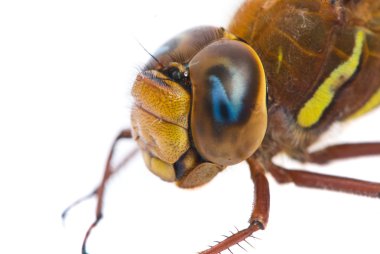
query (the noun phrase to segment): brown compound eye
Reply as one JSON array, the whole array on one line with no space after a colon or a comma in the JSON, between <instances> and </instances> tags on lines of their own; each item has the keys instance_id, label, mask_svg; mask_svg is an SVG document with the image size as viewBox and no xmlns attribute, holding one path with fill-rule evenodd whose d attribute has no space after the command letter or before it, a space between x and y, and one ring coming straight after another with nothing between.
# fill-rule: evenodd
<instances>
[{"instance_id":1,"label":"brown compound eye","mask_svg":"<svg viewBox=\"0 0 380 254\"><path fill-rule=\"evenodd\" d=\"M266 90L265 73L261 62L255 51L248 45L239 41L224 39L214 42L202 49L189 63L191 81L193 90L191 120L191 129L196 149L203 158L211 162L221 165L231 165L243 161L253 154L263 140L267 125Z\"/></svg>"}]
</instances>

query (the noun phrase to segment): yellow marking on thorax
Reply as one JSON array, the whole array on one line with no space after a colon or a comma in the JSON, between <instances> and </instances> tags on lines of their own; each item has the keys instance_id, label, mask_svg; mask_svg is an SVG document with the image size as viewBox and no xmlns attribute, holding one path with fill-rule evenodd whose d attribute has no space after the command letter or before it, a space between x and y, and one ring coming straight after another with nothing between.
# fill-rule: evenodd
<instances>
[{"instance_id":1,"label":"yellow marking on thorax","mask_svg":"<svg viewBox=\"0 0 380 254\"><path fill-rule=\"evenodd\" d=\"M363 46L365 39L365 34L362 30L358 30L355 37L355 44L351 56L343 63L333 70L327 78L323 82L318 88L313 95L311 99L306 102L298 114L297 119L297 123L302 127L306 128L310 127L316 123L321 117L326 109L331 103L335 95L336 91L346 83L352 76L355 72L360 62L360 58L363 50Z\"/></svg>"},{"instance_id":2,"label":"yellow marking on thorax","mask_svg":"<svg viewBox=\"0 0 380 254\"><path fill-rule=\"evenodd\" d=\"M277 62L277 66L276 73L278 74L280 70L283 60L283 53L281 45L278 49Z\"/></svg>"},{"instance_id":3,"label":"yellow marking on thorax","mask_svg":"<svg viewBox=\"0 0 380 254\"><path fill-rule=\"evenodd\" d=\"M369 99L363 106L348 118L349 119L357 118L357 117L361 116L366 113L370 111L376 107L380 105L380 87Z\"/></svg>"}]
</instances>

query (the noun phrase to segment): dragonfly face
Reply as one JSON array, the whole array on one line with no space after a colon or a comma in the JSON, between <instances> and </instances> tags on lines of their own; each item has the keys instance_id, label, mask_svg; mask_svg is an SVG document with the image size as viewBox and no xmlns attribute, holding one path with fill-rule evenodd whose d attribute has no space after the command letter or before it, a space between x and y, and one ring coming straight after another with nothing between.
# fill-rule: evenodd
<instances>
[{"instance_id":1,"label":"dragonfly face","mask_svg":"<svg viewBox=\"0 0 380 254\"><path fill-rule=\"evenodd\" d=\"M144 154L146 165L151 171L167 181L177 181L180 187L194 187L207 182L226 166L238 163L248 158L260 146L266 131L267 119L265 74L259 57L251 47L223 29L211 27L200 27L185 32L170 40L161 47L155 57L137 78L132 91L135 101L135 106L132 112L133 134Z\"/></svg>"}]
</instances>

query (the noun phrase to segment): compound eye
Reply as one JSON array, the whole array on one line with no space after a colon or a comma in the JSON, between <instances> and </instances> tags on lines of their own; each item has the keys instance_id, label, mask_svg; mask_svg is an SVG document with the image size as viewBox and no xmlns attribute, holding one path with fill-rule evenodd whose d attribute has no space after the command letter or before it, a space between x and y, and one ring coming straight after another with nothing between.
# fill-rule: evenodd
<instances>
[{"instance_id":1,"label":"compound eye","mask_svg":"<svg viewBox=\"0 0 380 254\"><path fill-rule=\"evenodd\" d=\"M265 76L262 64L256 52L248 45L239 41L224 39L212 43L204 48L193 57L189 64L193 95L192 99L191 128L195 146L201 156L208 161L221 165L231 165L243 161L253 154L261 143L265 134L267 123L266 100L266 87Z\"/></svg>"}]
</instances>

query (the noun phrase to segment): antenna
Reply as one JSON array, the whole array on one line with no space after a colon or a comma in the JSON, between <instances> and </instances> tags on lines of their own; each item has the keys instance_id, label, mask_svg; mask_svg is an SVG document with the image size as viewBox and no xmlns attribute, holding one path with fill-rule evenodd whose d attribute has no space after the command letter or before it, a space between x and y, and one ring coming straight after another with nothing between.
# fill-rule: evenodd
<instances>
[{"instance_id":1,"label":"antenna","mask_svg":"<svg viewBox=\"0 0 380 254\"><path fill-rule=\"evenodd\" d=\"M156 61L158 65L162 68L164 68L164 65L152 54L147 50L137 38L135 38L137 42L144 51L153 59L154 59L155 63Z\"/></svg>"}]
</instances>

